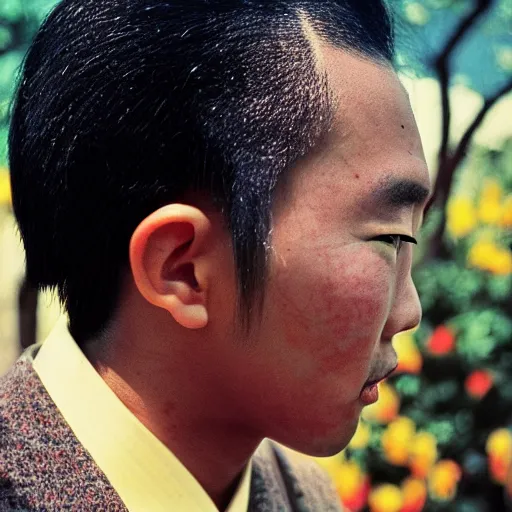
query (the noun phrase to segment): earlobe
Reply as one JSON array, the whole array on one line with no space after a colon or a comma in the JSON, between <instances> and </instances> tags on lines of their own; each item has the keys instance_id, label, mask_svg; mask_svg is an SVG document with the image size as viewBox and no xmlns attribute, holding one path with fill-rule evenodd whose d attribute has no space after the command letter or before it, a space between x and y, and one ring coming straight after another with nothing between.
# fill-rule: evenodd
<instances>
[{"instance_id":1,"label":"earlobe","mask_svg":"<svg viewBox=\"0 0 512 512\"><path fill-rule=\"evenodd\" d=\"M153 305L167 310L179 324L188 329L200 329L208 324L208 312L206 307L208 247L207 243L210 224L208 219L201 210L187 205L170 204L153 213L141 222L133 234L130 243L130 264L135 283L142 296Z\"/></svg>"},{"instance_id":2,"label":"earlobe","mask_svg":"<svg viewBox=\"0 0 512 512\"><path fill-rule=\"evenodd\" d=\"M171 313L176 321L184 327L190 329L200 329L205 327L208 323L208 315L206 307L200 304L196 304L184 305L178 302L173 306L167 308Z\"/></svg>"}]
</instances>

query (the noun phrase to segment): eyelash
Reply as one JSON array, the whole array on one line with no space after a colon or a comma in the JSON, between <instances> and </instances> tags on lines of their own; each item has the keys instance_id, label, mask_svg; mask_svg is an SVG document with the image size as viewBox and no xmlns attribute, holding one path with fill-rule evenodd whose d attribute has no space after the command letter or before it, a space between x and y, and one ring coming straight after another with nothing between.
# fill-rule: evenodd
<instances>
[{"instance_id":1,"label":"eyelash","mask_svg":"<svg viewBox=\"0 0 512 512\"><path fill-rule=\"evenodd\" d=\"M374 238L374 240L381 241L396 248L398 253L401 247L404 242L410 243L417 244L417 240L407 235L397 234L389 234L387 235L382 235Z\"/></svg>"}]
</instances>

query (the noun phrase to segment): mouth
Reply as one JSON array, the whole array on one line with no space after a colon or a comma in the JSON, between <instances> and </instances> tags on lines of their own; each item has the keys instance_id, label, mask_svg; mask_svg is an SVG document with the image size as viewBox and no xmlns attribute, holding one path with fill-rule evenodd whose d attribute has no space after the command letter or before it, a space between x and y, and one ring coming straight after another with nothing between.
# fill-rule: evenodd
<instances>
[{"instance_id":1,"label":"mouth","mask_svg":"<svg viewBox=\"0 0 512 512\"><path fill-rule=\"evenodd\" d=\"M381 373L380 376L374 377L373 377L365 382L363 389L366 388L376 385L387 378L395 371L398 366L398 363L395 363L393 367L384 373Z\"/></svg>"},{"instance_id":2,"label":"mouth","mask_svg":"<svg viewBox=\"0 0 512 512\"><path fill-rule=\"evenodd\" d=\"M387 371L383 373L377 374L379 376L367 380L362 389L359 396L360 401L365 405L370 405L378 401L379 395L378 383L379 383L391 375L397 368L398 364L396 363L392 368Z\"/></svg>"}]
</instances>

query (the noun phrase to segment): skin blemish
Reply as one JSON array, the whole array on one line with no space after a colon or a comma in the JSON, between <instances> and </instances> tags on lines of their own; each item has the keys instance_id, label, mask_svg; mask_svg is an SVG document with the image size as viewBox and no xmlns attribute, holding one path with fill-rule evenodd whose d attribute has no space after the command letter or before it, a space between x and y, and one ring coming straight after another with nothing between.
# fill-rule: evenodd
<instances>
[{"instance_id":1,"label":"skin blemish","mask_svg":"<svg viewBox=\"0 0 512 512\"><path fill-rule=\"evenodd\" d=\"M356 179L359 179L360 177L360 175L356 173L355 175L354 175Z\"/></svg>"},{"instance_id":2,"label":"skin blemish","mask_svg":"<svg viewBox=\"0 0 512 512\"><path fill-rule=\"evenodd\" d=\"M404 129L405 129L404 125L402 123L401 128Z\"/></svg>"}]
</instances>

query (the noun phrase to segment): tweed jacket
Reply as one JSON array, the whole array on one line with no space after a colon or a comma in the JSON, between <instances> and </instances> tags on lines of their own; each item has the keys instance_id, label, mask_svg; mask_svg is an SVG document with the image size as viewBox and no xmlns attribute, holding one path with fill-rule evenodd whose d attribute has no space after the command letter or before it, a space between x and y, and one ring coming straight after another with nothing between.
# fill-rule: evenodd
<instances>
[{"instance_id":1,"label":"tweed jacket","mask_svg":"<svg viewBox=\"0 0 512 512\"><path fill-rule=\"evenodd\" d=\"M7 374L0 380L0 512L9 511L23 512L72 510L77 511L127 511L126 507L101 470L75 436L50 397L28 359L23 355ZM315 463L305 460L291 461L277 445L270 443L263 443L253 457L249 512L306 512L310 511L331 512L342 510L335 491L329 479Z\"/></svg>"}]
</instances>

